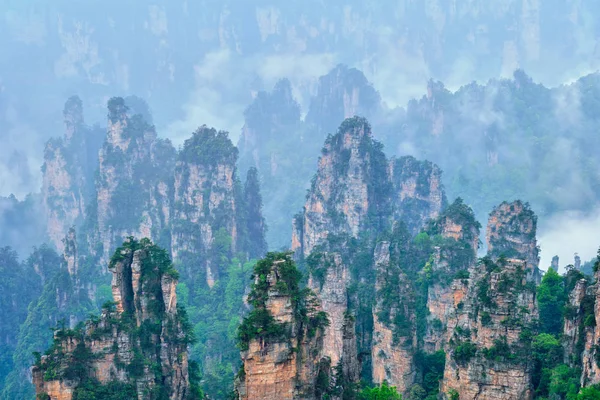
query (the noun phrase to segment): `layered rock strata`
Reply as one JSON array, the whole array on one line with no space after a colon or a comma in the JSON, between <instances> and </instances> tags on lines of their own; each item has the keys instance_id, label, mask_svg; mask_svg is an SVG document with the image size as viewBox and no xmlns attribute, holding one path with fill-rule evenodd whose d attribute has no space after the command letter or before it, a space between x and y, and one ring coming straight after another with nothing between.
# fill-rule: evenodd
<instances>
[{"instance_id":1,"label":"layered rock strata","mask_svg":"<svg viewBox=\"0 0 600 400\"><path fill-rule=\"evenodd\" d=\"M130 239L114 254L109 267L113 274L112 290L115 301L113 306L105 306L100 316L87 321L83 326L72 329L60 329L55 332L53 346L36 363L33 369L33 378L38 398L67 400L90 393L105 393L109 389L131 394L139 400L165 398L183 400L190 392L188 372L187 345L189 341L189 333L186 329L186 321L177 305L175 289L177 282L176 273L171 266L166 252L152 244L146 239L140 242Z\"/></svg>"},{"instance_id":2,"label":"layered rock strata","mask_svg":"<svg viewBox=\"0 0 600 400\"><path fill-rule=\"evenodd\" d=\"M48 236L59 252L63 251L62 239L66 236L70 227L81 224L85 217L86 208L91 200L93 179L101 137L98 130L90 128L84 124L82 101L75 96L68 99L65 105L63 113L66 131L63 137L49 140L46 144L44 154L44 164L42 168L42 195Z\"/></svg>"},{"instance_id":3,"label":"layered rock strata","mask_svg":"<svg viewBox=\"0 0 600 400\"><path fill-rule=\"evenodd\" d=\"M323 365L329 365L329 359L320 357L323 347L322 335L325 315L319 311L319 305L311 295L300 291L295 268L289 254L279 254L269 253L266 259L260 261L255 268L255 281L249 298L254 308L242 325L242 357L243 365L236 382L236 394L240 400L286 400L315 399L327 390L319 380ZM267 315L268 325L264 327L264 320L256 317L263 314Z\"/></svg>"}]
</instances>

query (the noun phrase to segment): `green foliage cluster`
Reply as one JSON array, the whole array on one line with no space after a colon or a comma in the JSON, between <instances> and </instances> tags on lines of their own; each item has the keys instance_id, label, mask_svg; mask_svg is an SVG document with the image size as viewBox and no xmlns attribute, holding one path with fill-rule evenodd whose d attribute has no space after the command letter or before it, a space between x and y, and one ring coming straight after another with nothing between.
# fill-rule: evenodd
<instances>
[{"instance_id":1,"label":"green foliage cluster","mask_svg":"<svg viewBox=\"0 0 600 400\"><path fill-rule=\"evenodd\" d=\"M452 352L452 357L458 365L465 366L477 353L477 346L469 340L464 341L460 341L456 343Z\"/></svg>"},{"instance_id":2,"label":"green foliage cluster","mask_svg":"<svg viewBox=\"0 0 600 400\"><path fill-rule=\"evenodd\" d=\"M25 279L13 293L21 295L19 300L26 300L28 304L22 304L23 310L27 313L26 318L13 328L18 329L13 343L14 347L11 352L6 355L13 358L5 365L11 368L4 382L4 386L0 398L30 398L34 396L33 388L26 378L33 360L32 353L44 351L52 341L52 328L61 321L68 319L70 315L81 317L85 316L94 307L83 293L77 292L74 288L72 280L65 268L61 268L62 259L52 250L44 246L35 250L24 263L22 271ZM12 275L7 271L7 277ZM42 288L42 278L45 282ZM16 268L13 273L20 270ZM36 298L35 293L40 293ZM10 317L10 313L5 314Z\"/></svg>"},{"instance_id":3,"label":"green foliage cluster","mask_svg":"<svg viewBox=\"0 0 600 400\"><path fill-rule=\"evenodd\" d=\"M416 352L414 358L414 364L422 376L422 385L419 386L422 391L420 398L426 400L434 400L438 398L439 387L445 369L446 353L442 350L437 351L437 352L430 354L419 351Z\"/></svg>"},{"instance_id":4,"label":"green foliage cluster","mask_svg":"<svg viewBox=\"0 0 600 400\"><path fill-rule=\"evenodd\" d=\"M107 302L103 307L102 317L90 316L86 323L80 323L73 329L66 328L63 323L55 330L53 342L42 361L39 354L35 352L36 364L46 381L61 379L77 382L74 398L81 399L116 399L127 398L137 391L135 383L122 383L115 381L102 384L93 377L93 361L104 356L103 352L95 353L91 351L93 342L110 340L114 342L110 350L115 353L114 361L117 368L125 370L131 382L143 377L147 367L157 384L147 395L149 399L168 399L167 389L164 385L164 372L160 365L163 340L176 351L183 353L195 340L191 325L184 308L178 304L176 314L167 314L164 308L162 285L166 276L177 279L177 272L173 267L166 251L155 245L148 239L136 240L130 236L116 251L110 261L109 268L113 269L119 267L124 271L122 283L124 311L117 314L114 302ZM117 338L115 332L120 336L128 336L133 357L130 362L126 363L119 359ZM131 279L133 256L138 251L140 266L140 283L135 298ZM142 308L142 301L149 311L139 326L135 319ZM191 393L201 394L198 385L198 379L193 379ZM191 375L196 378L197 373L192 370Z\"/></svg>"},{"instance_id":5,"label":"green foliage cluster","mask_svg":"<svg viewBox=\"0 0 600 400\"><path fill-rule=\"evenodd\" d=\"M565 303L569 293L564 286L564 279L554 269L550 268L544 275L541 283L537 289L537 298L539 310L540 331L555 335L562 334L563 324L563 319Z\"/></svg>"},{"instance_id":6,"label":"green foliage cluster","mask_svg":"<svg viewBox=\"0 0 600 400\"><path fill-rule=\"evenodd\" d=\"M389 386L385 380L380 386L374 386L376 387L362 389L359 394L358 399L363 400L402 400L402 396L398 392L395 386Z\"/></svg>"},{"instance_id":7,"label":"green foliage cluster","mask_svg":"<svg viewBox=\"0 0 600 400\"><path fill-rule=\"evenodd\" d=\"M233 165L237 162L238 151L229 138L228 132L224 131L218 131L213 128L208 128L205 124L192 133L192 137L184 142L183 148L179 156L180 160L190 163L215 168L219 165Z\"/></svg>"},{"instance_id":8,"label":"green foliage cluster","mask_svg":"<svg viewBox=\"0 0 600 400\"><path fill-rule=\"evenodd\" d=\"M314 335L316 330L327 326L329 322L327 316L323 311L315 312L313 293L308 288L300 289L301 274L291 257L291 253L277 253L271 252L256 263L252 277L254 281L251 286L251 290L248 296L248 302L253 308L238 327L238 339L239 347L246 351L251 340L259 340L263 343L272 340L281 340L290 337L289 325L276 322L266 306L270 290L274 290L281 295L290 297L293 312L297 322L307 327L309 336ZM277 281L274 286L269 276Z\"/></svg>"},{"instance_id":9,"label":"green foliage cluster","mask_svg":"<svg viewBox=\"0 0 600 400\"><path fill-rule=\"evenodd\" d=\"M242 262L240 258L233 258L223 265L224 272L211 288L205 285L196 285L186 278L177 286L178 303L185 305L197 340L190 348L192 360L199 360L198 367L198 375L205 392L218 399L225 399L232 390L232 385L235 373L240 367L241 362L236 344L237 340L237 327L240 322L240 316L244 311L243 299L252 270L253 262ZM211 362L205 360L216 360Z\"/></svg>"}]
</instances>

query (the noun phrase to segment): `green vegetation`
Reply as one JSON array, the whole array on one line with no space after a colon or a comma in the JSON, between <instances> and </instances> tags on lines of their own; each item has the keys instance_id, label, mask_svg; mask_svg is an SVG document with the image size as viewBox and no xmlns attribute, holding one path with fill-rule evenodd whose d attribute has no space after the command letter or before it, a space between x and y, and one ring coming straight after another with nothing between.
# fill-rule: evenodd
<instances>
[{"instance_id":1,"label":"green vegetation","mask_svg":"<svg viewBox=\"0 0 600 400\"><path fill-rule=\"evenodd\" d=\"M358 398L361 400L402 400L402 396L397 392L396 386L389 386L387 382L384 381L381 385L371 388L366 388L361 391Z\"/></svg>"},{"instance_id":2,"label":"green vegetation","mask_svg":"<svg viewBox=\"0 0 600 400\"><path fill-rule=\"evenodd\" d=\"M422 393L420 398L427 400L432 400L438 397L440 382L443 377L445 367L446 353L442 350L441 350L431 354L424 353L420 351L417 352L414 357L414 362L416 367L422 376L422 386L421 384Z\"/></svg>"},{"instance_id":3,"label":"green vegetation","mask_svg":"<svg viewBox=\"0 0 600 400\"><path fill-rule=\"evenodd\" d=\"M220 164L229 165L234 165L237 159L238 151L229 138L228 132L224 131L218 131L203 125L192 134L192 138L186 140L179 156L181 160L194 164L208 166L215 168Z\"/></svg>"},{"instance_id":4,"label":"green vegetation","mask_svg":"<svg viewBox=\"0 0 600 400\"><path fill-rule=\"evenodd\" d=\"M463 342L459 342L455 346L452 352L452 357L458 365L465 366L477 353L477 346L473 343L468 340Z\"/></svg>"},{"instance_id":5,"label":"green vegetation","mask_svg":"<svg viewBox=\"0 0 600 400\"><path fill-rule=\"evenodd\" d=\"M108 302L104 305L101 318L93 315L84 323L80 323L73 329L67 328L63 321L55 331L52 344L42 359L39 353L34 353L36 366L43 375L44 380L67 380L77 383L74 395L74 399L123 399L137 396L136 380L149 376L155 383L144 396L150 399L165 399L169 397L168 388L164 383L167 378L161 365L165 343L179 357L196 341L185 309L179 304L176 313L167 313L163 297L163 284L178 277L166 251L145 239L138 241L130 237L123 245L116 250L109 264L110 269L118 268L122 271L120 287L122 295L123 313L117 313L114 302ZM106 350L113 353L115 366L127 373L130 384L115 380L102 384L94 378L94 362L106 356ZM191 392L195 394L190 399L200 399L202 394L198 386L198 379L195 364L191 363ZM127 338L131 358L129 362L119 359L123 338ZM139 263L139 286L134 285L132 281L134 252ZM92 345L112 340L112 347L97 349Z\"/></svg>"},{"instance_id":6,"label":"green vegetation","mask_svg":"<svg viewBox=\"0 0 600 400\"><path fill-rule=\"evenodd\" d=\"M260 340L262 344L270 340L277 341L291 337L290 326L284 323L279 323L275 321L266 306L270 290L275 290L281 295L290 296L293 314L300 326L307 326L309 336L314 335L315 331L328 325L327 315L323 312L315 312L311 290L300 288L301 273L296 267L291 257L291 253L276 253L270 252L262 259L257 262L254 268L251 290L248 296L248 303L252 306L252 310L244 319L238 329L238 339L239 347L246 351L251 340ZM273 287L269 278L274 273L277 281Z\"/></svg>"},{"instance_id":7,"label":"green vegetation","mask_svg":"<svg viewBox=\"0 0 600 400\"><path fill-rule=\"evenodd\" d=\"M537 289L537 296L539 311L540 328L542 332L557 335L562 334L563 322L563 317L562 313L568 294L565 290L564 286L564 279L554 269L550 268L544 275L541 283Z\"/></svg>"}]
</instances>

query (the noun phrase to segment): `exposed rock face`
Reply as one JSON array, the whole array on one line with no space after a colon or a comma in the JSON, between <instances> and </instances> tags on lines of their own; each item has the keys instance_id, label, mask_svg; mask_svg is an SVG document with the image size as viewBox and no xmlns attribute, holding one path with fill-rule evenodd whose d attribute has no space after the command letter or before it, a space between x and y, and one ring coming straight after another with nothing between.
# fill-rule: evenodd
<instances>
[{"instance_id":1,"label":"exposed rock face","mask_svg":"<svg viewBox=\"0 0 600 400\"><path fill-rule=\"evenodd\" d=\"M586 323L578 329L584 329L584 347L581 356L582 367L581 384L588 385L600 383L600 363L595 360L600 359L600 330L599 326L600 320L600 280L600 269L594 273L595 283L587 288L584 300L588 300L582 308L583 313L582 318L594 318L594 323ZM593 302L593 316L591 312L591 305Z\"/></svg>"},{"instance_id":2,"label":"exposed rock face","mask_svg":"<svg viewBox=\"0 0 600 400\"><path fill-rule=\"evenodd\" d=\"M349 374L341 378L346 382L358 382L358 373L377 382L386 380L404 390L415 381L417 373L413 365L413 356L416 349L416 333L411 328L399 335L390 321L405 317L409 325L414 324L414 288L410 278L400 272L398 254L390 261L390 243L380 243L375 249L373 241L377 233L390 229L398 222L416 232L424 227L429 219L437 217L446 203L443 187L440 182L441 172L437 166L408 157L388 162L382 152L380 144L371 138L370 127L365 119L356 117L345 120L336 134L327 138L304 209L293 221L292 247L300 258L305 257L310 273L309 285L319 296L323 310L329 315L330 323L324 334L324 354L329 360L333 372L339 366ZM390 303L377 303L372 314L364 311L371 308L371 299L385 285L408 302L399 304L390 309ZM355 251L362 246L368 248L373 261L366 266L365 254ZM357 282L365 286L366 292L357 293ZM351 271L350 265L360 263L363 269ZM388 312L384 323L379 316L382 310Z\"/></svg>"},{"instance_id":3,"label":"exposed rock face","mask_svg":"<svg viewBox=\"0 0 600 400\"><path fill-rule=\"evenodd\" d=\"M93 174L96 163L100 136L95 129L91 129L84 124L82 102L78 97L74 96L67 101L63 112L66 131L64 137L50 140L46 143L44 154L42 193L44 207L46 214L48 236L60 253L64 250L62 240L71 226L80 224L85 216L85 210L91 195L90 186L93 182Z\"/></svg>"},{"instance_id":4,"label":"exposed rock face","mask_svg":"<svg viewBox=\"0 0 600 400\"><path fill-rule=\"evenodd\" d=\"M232 239L227 252L234 252L238 247L238 221L237 214L239 207L239 184L235 165L237 158L237 150L232 144L226 132L218 131L203 126L196 131L191 139L186 140L183 150L179 156L175 170L173 227L171 233L173 259L200 270L192 272L196 276L203 276L206 283L212 287L222 272L218 270L219 256L218 249L222 244L224 234ZM191 276L191 270L183 272Z\"/></svg>"},{"instance_id":5,"label":"exposed rock face","mask_svg":"<svg viewBox=\"0 0 600 400\"><path fill-rule=\"evenodd\" d=\"M339 121L357 116L369 118L379 110L381 101L380 97L361 71L339 64L336 68L320 78L316 96L312 100L306 119L308 123L320 128L322 132L328 133L335 130Z\"/></svg>"},{"instance_id":6,"label":"exposed rock face","mask_svg":"<svg viewBox=\"0 0 600 400\"><path fill-rule=\"evenodd\" d=\"M385 164L385 157L381 151L381 146L372 139L370 127L366 119L355 117L344 121L337 134L328 138L319 161L318 170L310 189L304 209L304 213L294 220L292 249L306 256L329 235L347 234L356 237L361 230L366 230L384 218L384 212L389 203L389 186ZM366 216L370 211L373 215L373 220L369 221ZM376 191L373 185L379 185L380 190Z\"/></svg>"},{"instance_id":7,"label":"exposed rock face","mask_svg":"<svg viewBox=\"0 0 600 400\"><path fill-rule=\"evenodd\" d=\"M583 308L586 298L586 292L588 288L588 284L585 279L581 279L576 282L575 286L569 295L568 300L567 309L572 311L565 315L563 330L564 362L572 366L577 366L582 348L578 348L578 342L583 335L585 330L583 325L585 313ZM593 299L591 296L587 299Z\"/></svg>"},{"instance_id":8,"label":"exposed rock face","mask_svg":"<svg viewBox=\"0 0 600 400\"><path fill-rule=\"evenodd\" d=\"M488 245L488 253L495 258L502 255L508 258L516 258L525 260L531 268L528 268L535 277L535 281L538 282L540 277L538 268L539 264L539 250L536 239L537 218L527 203L516 201L511 203L504 202L495 208L490 214L487 228L486 237Z\"/></svg>"},{"instance_id":9,"label":"exposed rock face","mask_svg":"<svg viewBox=\"0 0 600 400\"><path fill-rule=\"evenodd\" d=\"M109 111L107 136L99 155L99 168L96 186L97 234L103 247L103 260L107 261L109 255L120 241L129 236L147 237L161 242L163 231L169 222L170 197L170 180L174 166L175 150L169 141L157 139L154 127L149 125L139 114L128 115L129 110L122 98L112 98L108 104Z\"/></svg>"},{"instance_id":10,"label":"exposed rock face","mask_svg":"<svg viewBox=\"0 0 600 400\"><path fill-rule=\"evenodd\" d=\"M533 397L530 370L527 360L525 343L521 342L521 333L526 329L532 329L538 315L535 293L535 284L538 278L537 265L533 257L537 257L537 249L535 245L535 215L525 206L518 202L511 204L504 203L491 212L488 224L488 257L470 271L468 292L463 301L462 313L450 339L441 391L446 395L454 391L463 399L529 399ZM521 256L521 258L501 258L501 254Z\"/></svg>"},{"instance_id":11,"label":"exposed rock face","mask_svg":"<svg viewBox=\"0 0 600 400\"><path fill-rule=\"evenodd\" d=\"M429 353L446 349L456 327L466 322L467 316L460 310L464 305L464 300L468 293L470 272L476 267L477 253L479 246L479 232L481 225L476 221L473 211L463 203L460 198L453 203L437 219L430 222L428 230L430 234L438 234L446 240L443 245L435 248L431 260L432 275L450 277L450 279L436 280L429 286L427 294L427 308L429 312L427 319L427 327L424 339L423 350Z\"/></svg>"},{"instance_id":12,"label":"exposed rock face","mask_svg":"<svg viewBox=\"0 0 600 400\"><path fill-rule=\"evenodd\" d=\"M36 364L33 370L33 379L38 395L48 394L50 399L72 399L77 391L81 395L111 384L123 393L128 393L139 399L158 399L161 392L171 399L185 399L190 390L187 359L188 334L184 327L186 323L177 307L175 288L177 281L169 262L168 255L145 239L140 242L130 240L118 249L111 262L110 269L113 273L113 292L116 303L115 309L104 308L99 318L87 321L84 328L72 330L56 330L53 347ZM149 368L152 363L158 367Z\"/></svg>"},{"instance_id":13,"label":"exposed rock face","mask_svg":"<svg viewBox=\"0 0 600 400\"><path fill-rule=\"evenodd\" d=\"M445 193L441 181L442 172L439 167L428 161L419 161L409 155L398 159L390 160L390 175L394 190L394 219L403 221L411 232L416 235L428 220L436 218L447 204Z\"/></svg>"},{"instance_id":14,"label":"exposed rock face","mask_svg":"<svg viewBox=\"0 0 600 400\"><path fill-rule=\"evenodd\" d=\"M318 304L313 303L314 299L302 294L303 300L298 298L297 278L294 273L295 269L289 255L269 253L255 268L255 282L249 297L253 304L254 309L253 313L267 313L272 319L270 330L279 332L271 335L263 329L246 337L242 353L243 368L236 382L236 392L240 400L269 400L316 399L318 392L328 388L319 387L317 380L321 363L329 360L318 358L323 348L322 335L322 326L316 323L315 317L324 315L317 311ZM241 329L247 329L249 333L254 332L261 322L254 319L252 312L246 319Z\"/></svg>"},{"instance_id":15,"label":"exposed rock face","mask_svg":"<svg viewBox=\"0 0 600 400\"><path fill-rule=\"evenodd\" d=\"M448 393L453 390L457 392L461 399L529 399L533 397L531 379L527 358L523 356L523 346L520 342L520 335L526 327L530 327L537 317L537 308L535 300L535 292L527 287L527 263L522 260L510 259L503 265L496 265L491 262L480 266L486 270L478 272L474 271L468 296L463 307L464 312L469 313L469 318L455 328L451 344L451 351L447 352L446 367L442 384L442 393ZM461 357L458 349L468 348L473 350L468 357ZM516 359L511 360L512 354L516 355ZM495 272L499 266L501 271Z\"/></svg>"},{"instance_id":16,"label":"exposed rock face","mask_svg":"<svg viewBox=\"0 0 600 400\"><path fill-rule=\"evenodd\" d=\"M330 324L324 328L323 337L323 347L320 357L327 359L330 370L326 372L334 378L347 382L354 382L358 380L360 369L358 353L355 317L349 309L349 295L348 288L351 283L351 272L339 253L331 252L314 253L308 262L313 272L310 276L308 285L315 293L319 299L321 305L319 309L327 314ZM334 376L337 366L341 367L342 376Z\"/></svg>"},{"instance_id":17,"label":"exposed rock face","mask_svg":"<svg viewBox=\"0 0 600 400\"><path fill-rule=\"evenodd\" d=\"M371 355L372 359L372 377L374 382L379 384L385 381L397 387L400 392L405 392L410 385L415 382L417 372L413 362L413 356L416 348L415 333L412 329L394 330L389 322L398 318L396 314L401 314L403 319L408 322L409 327L414 321L414 315L410 315L414 305L414 291L409 278L402 272L397 276L398 271L392 267L394 261L390 260L390 242L381 242L376 247L374 259L377 272L376 291L381 291L383 287L391 282L396 282L395 288L401 301L397 307L387 309L390 304L383 304L379 300L373 312L373 339ZM389 312L386 322L382 322L381 311Z\"/></svg>"}]
</instances>

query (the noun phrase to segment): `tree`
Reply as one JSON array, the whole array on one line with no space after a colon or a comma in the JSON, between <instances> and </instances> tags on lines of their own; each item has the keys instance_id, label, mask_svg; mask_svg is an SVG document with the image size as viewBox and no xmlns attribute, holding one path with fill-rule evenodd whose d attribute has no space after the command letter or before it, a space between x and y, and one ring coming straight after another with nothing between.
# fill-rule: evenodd
<instances>
[{"instance_id":1,"label":"tree","mask_svg":"<svg viewBox=\"0 0 600 400\"><path fill-rule=\"evenodd\" d=\"M549 269L544 276L540 285L537 291L537 297L538 301L541 331L547 333L558 335L562 332L562 328L563 322L561 310L563 309L565 303L566 297L563 285L563 279L554 269Z\"/></svg>"},{"instance_id":2,"label":"tree","mask_svg":"<svg viewBox=\"0 0 600 400\"><path fill-rule=\"evenodd\" d=\"M381 385L377 387L369 388L364 389L360 392L359 399L364 400L401 400L402 396L398 393L395 386L389 386L385 380Z\"/></svg>"}]
</instances>

